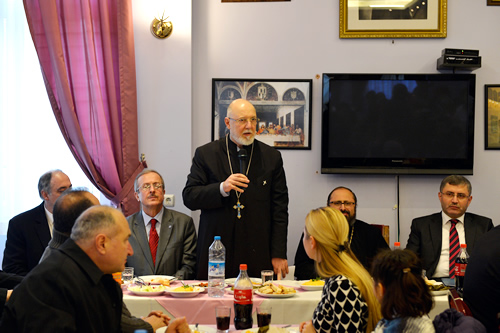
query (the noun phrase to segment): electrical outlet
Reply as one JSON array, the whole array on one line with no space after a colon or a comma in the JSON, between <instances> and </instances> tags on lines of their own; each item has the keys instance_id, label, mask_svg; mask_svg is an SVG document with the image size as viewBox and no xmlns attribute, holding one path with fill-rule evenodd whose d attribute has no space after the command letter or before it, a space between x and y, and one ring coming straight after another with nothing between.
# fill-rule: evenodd
<instances>
[{"instance_id":1,"label":"electrical outlet","mask_svg":"<svg viewBox=\"0 0 500 333\"><path fill-rule=\"evenodd\" d=\"M174 207L175 201L174 203L174 199L175 199L173 194L165 194L164 197L164 206L167 207Z\"/></svg>"}]
</instances>

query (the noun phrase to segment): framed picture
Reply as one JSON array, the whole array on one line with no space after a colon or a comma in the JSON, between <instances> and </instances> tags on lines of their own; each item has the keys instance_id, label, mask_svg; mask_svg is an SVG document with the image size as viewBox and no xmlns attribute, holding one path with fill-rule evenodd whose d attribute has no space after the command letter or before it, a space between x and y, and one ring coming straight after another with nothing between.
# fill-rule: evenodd
<instances>
[{"instance_id":1,"label":"framed picture","mask_svg":"<svg viewBox=\"0 0 500 333\"><path fill-rule=\"evenodd\" d=\"M385 1L363 0L340 0L339 35L340 38L445 38L447 35L447 0L403 0Z\"/></svg>"},{"instance_id":2,"label":"framed picture","mask_svg":"<svg viewBox=\"0 0 500 333\"><path fill-rule=\"evenodd\" d=\"M213 99L212 104L212 140L216 140L225 136L229 131L226 127L225 122L228 106L233 100L241 98L249 101L255 106L258 120L256 124L256 139L278 149L300 149L311 150L311 144L312 84L312 80L243 79L212 79L212 86Z\"/></svg>"},{"instance_id":3,"label":"framed picture","mask_svg":"<svg viewBox=\"0 0 500 333\"><path fill-rule=\"evenodd\" d=\"M500 149L500 85L485 85L485 150L494 149Z\"/></svg>"},{"instance_id":4,"label":"framed picture","mask_svg":"<svg viewBox=\"0 0 500 333\"><path fill-rule=\"evenodd\" d=\"M487 0L487 5L490 6L500 6L500 0Z\"/></svg>"},{"instance_id":5,"label":"framed picture","mask_svg":"<svg viewBox=\"0 0 500 333\"><path fill-rule=\"evenodd\" d=\"M222 3L227 2L275 2L292 1L290 0L221 0Z\"/></svg>"}]
</instances>

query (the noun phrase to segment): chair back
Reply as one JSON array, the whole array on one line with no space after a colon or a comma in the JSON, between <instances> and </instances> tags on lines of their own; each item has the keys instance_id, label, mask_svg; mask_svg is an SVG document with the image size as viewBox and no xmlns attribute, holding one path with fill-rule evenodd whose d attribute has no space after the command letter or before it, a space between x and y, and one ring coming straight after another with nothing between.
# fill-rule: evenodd
<instances>
[{"instance_id":1,"label":"chair back","mask_svg":"<svg viewBox=\"0 0 500 333\"><path fill-rule=\"evenodd\" d=\"M455 288L453 288L449 290L448 298L450 307L467 316L471 316L472 318L472 313L467 305L459 295Z\"/></svg>"}]
</instances>

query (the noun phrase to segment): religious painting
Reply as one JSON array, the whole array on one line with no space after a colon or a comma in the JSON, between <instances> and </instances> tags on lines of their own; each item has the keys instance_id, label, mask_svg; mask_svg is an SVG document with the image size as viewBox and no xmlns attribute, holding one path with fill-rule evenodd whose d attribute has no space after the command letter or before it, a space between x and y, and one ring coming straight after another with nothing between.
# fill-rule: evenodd
<instances>
[{"instance_id":1,"label":"religious painting","mask_svg":"<svg viewBox=\"0 0 500 333\"><path fill-rule=\"evenodd\" d=\"M445 38L447 35L447 0L393 0L389 1L381 0L340 0L339 33L339 38Z\"/></svg>"},{"instance_id":2,"label":"religious painting","mask_svg":"<svg viewBox=\"0 0 500 333\"><path fill-rule=\"evenodd\" d=\"M485 149L487 150L500 149L500 85L485 85Z\"/></svg>"},{"instance_id":3,"label":"religious painting","mask_svg":"<svg viewBox=\"0 0 500 333\"><path fill-rule=\"evenodd\" d=\"M288 80L266 79L262 80L252 79L212 79L212 141L223 137L230 132L224 124L228 107L232 101L240 98L248 100L255 106L257 115L256 128L256 139L278 149L298 149L311 150L312 81L313 80Z\"/></svg>"}]
</instances>

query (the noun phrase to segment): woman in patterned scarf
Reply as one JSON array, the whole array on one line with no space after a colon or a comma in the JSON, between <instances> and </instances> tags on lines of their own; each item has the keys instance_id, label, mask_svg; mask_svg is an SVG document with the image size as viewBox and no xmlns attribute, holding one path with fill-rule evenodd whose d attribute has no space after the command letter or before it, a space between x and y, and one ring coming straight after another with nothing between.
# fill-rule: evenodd
<instances>
[{"instance_id":1,"label":"woman in patterned scarf","mask_svg":"<svg viewBox=\"0 0 500 333\"><path fill-rule=\"evenodd\" d=\"M432 322L428 315L433 305L433 300L429 290L422 276L422 266L420 261L416 254L408 250L396 250L392 251L388 250L380 253L375 257L372 266L372 274L375 285L375 293L381 304L381 309L383 318L376 327L375 333L420 332L434 332L434 327Z\"/></svg>"},{"instance_id":2,"label":"woman in patterned scarf","mask_svg":"<svg viewBox=\"0 0 500 333\"><path fill-rule=\"evenodd\" d=\"M339 210L328 207L311 210L306 218L304 232L303 244L308 256L315 261L316 270L321 277L326 279L321 300L314 312L312 321L301 323L300 328L301 333L344 332L372 332L376 324L381 317L379 304L373 290L373 283L370 275L351 252L348 240L349 226L344 216Z\"/></svg>"}]
</instances>

